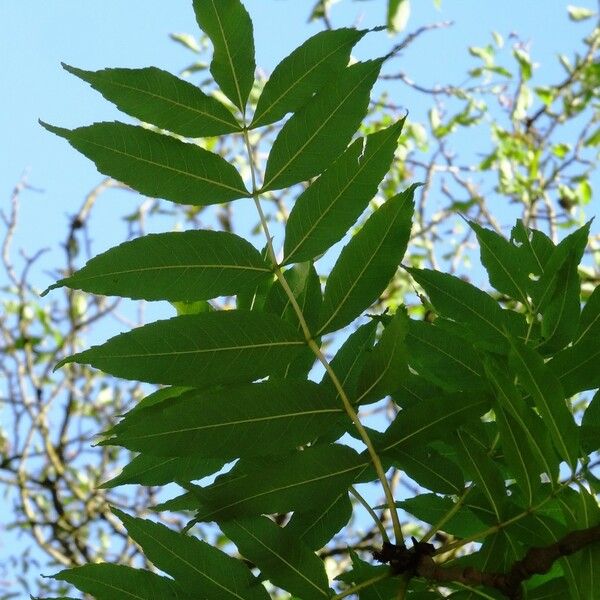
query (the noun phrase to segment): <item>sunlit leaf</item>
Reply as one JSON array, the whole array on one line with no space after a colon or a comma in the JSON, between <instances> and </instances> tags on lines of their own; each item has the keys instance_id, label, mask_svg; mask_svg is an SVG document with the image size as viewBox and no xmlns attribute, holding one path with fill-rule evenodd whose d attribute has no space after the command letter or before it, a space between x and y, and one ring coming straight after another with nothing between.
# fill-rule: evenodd
<instances>
[{"instance_id":1,"label":"sunlit leaf","mask_svg":"<svg viewBox=\"0 0 600 600\"><path fill-rule=\"evenodd\" d=\"M413 185L405 191L391 198L372 214L360 230L343 249L327 280L321 314L321 323L317 333L321 334L334 331L348 324L372 304L385 289L397 269L406 249L411 229L411 220L414 207L413 194L418 185Z\"/></svg>"},{"instance_id":2,"label":"sunlit leaf","mask_svg":"<svg viewBox=\"0 0 600 600\"><path fill-rule=\"evenodd\" d=\"M161 524L138 518L134 518L113 507L113 511L123 523L130 537L142 547L145 556L158 568L173 577L176 582L191 595L209 600L225 600L229 598L239 600L269 600L269 594L255 579L250 571L243 562L232 558L209 544L194 537L176 532Z\"/></svg>"},{"instance_id":3,"label":"sunlit leaf","mask_svg":"<svg viewBox=\"0 0 600 600\"><path fill-rule=\"evenodd\" d=\"M357 220L377 191L377 187L389 169L405 118L396 124L356 141L304 192L297 199L287 222L284 248L285 262L290 263L317 257L342 238L348 230Z\"/></svg>"},{"instance_id":4,"label":"sunlit leaf","mask_svg":"<svg viewBox=\"0 0 600 600\"><path fill-rule=\"evenodd\" d=\"M87 71L67 65L63 63L63 67L69 72L86 81L109 101L114 102L120 110L142 121L187 137L195 138L220 135L240 131L240 126L229 110L214 98L203 93L198 87L167 72L154 67L135 69L114 68L97 71Z\"/></svg>"},{"instance_id":5,"label":"sunlit leaf","mask_svg":"<svg viewBox=\"0 0 600 600\"><path fill-rule=\"evenodd\" d=\"M100 172L126 184L141 193L152 197L163 198L180 204L201 205L215 204L249 196L241 178L234 166L219 156L194 145L139 127L116 122L105 122L70 130L60 128L41 122L46 129L66 139L71 145L93 161Z\"/></svg>"},{"instance_id":6,"label":"sunlit leaf","mask_svg":"<svg viewBox=\"0 0 600 600\"><path fill-rule=\"evenodd\" d=\"M239 0L194 0L193 4L197 22L199 26L209 37L214 47L214 53L210 68L211 73L224 94L243 112L254 81L254 74L255 66L253 28L251 19L243 5Z\"/></svg>"},{"instance_id":7,"label":"sunlit leaf","mask_svg":"<svg viewBox=\"0 0 600 600\"><path fill-rule=\"evenodd\" d=\"M320 173L332 163L345 148L366 114L371 89L378 75L383 59L379 59L355 64L343 70L337 77L330 81L318 91L316 95L287 121L279 133L270 151L262 191L280 189L308 179Z\"/></svg>"},{"instance_id":8,"label":"sunlit leaf","mask_svg":"<svg viewBox=\"0 0 600 600\"><path fill-rule=\"evenodd\" d=\"M287 528L282 528L266 517L261 516L242 519L233 519L221 522L219 526L225 534L238 548L241 554L259 568L262 576L281 588L306 600L317 600L330 597L328 579L323 562L309 547L305 545Z\"/></svg>"},{"instance_id":9,"label":"sunlit leaf","mask_svg":"<svg viewBox=\"0 0 600 600\"><path fill-rule=\"evenodd\" d=\"M248 311L218 311L196 315L185 315L149 324L111 338L105 343L64 359L55 368L71 362L91 365L115 376L154 383L200 387L209 385L250 381L265 376L271 369L287 364L304 347L304 342L297 334L292 326L271 314ZM227 364L229 369L222 369L223 364Z\"/></svg>"},{"instance_id":10,"label":"sunlit leaf","mask_svg":"<svg viewBox=\"0 0 600 600\"><path fill-rule=\"evenodd\" d=\"M348 64L351 48L368 32L349 28L321 31L307 40L279 63L265 85L259 98L252 122L251 127L263 126L281 119L286 113L296 111L305 104L316 91L333 78Z\"/></svg>"},{"instance_id":11,"label":"sunlit leaf","mask_svg":"<svg viewBox=\"0 0 600 600\"><path fill-rule=\"evenodd\" d=\"M81 269L71 276L60 280L45 291L64 286L104 295L115 295L137 299L181 301L188 302L230 295L253 288L261 281L271 277L272 272L259 253L249 242L231 233L202 230L171 233L151 234L117 246L93 258Z\"/></svg>"}]
</instances>

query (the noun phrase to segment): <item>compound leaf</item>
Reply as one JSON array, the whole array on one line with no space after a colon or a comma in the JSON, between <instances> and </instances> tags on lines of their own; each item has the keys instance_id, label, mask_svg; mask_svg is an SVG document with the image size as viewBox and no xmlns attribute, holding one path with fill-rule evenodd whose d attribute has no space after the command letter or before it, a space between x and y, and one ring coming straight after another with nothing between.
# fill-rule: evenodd
<instances>
[{"instance_id":1,"label":"compound leaf","mask_svg":"<svg viewBox=\"0 0 600 600\"><path fill-rule=\"evenodd\" d=\"M253 288L260 282L272 276L272 270L253 246L244 239L232 233L203 230L152 234L121 244L93 258L81 269L71 276L60 280L44 292L63 286L103 295L114 295L136 299L191 302L236 294Z\"/></svg>"},{"instance_id":2,"label":"compound leaf","mask_svg":"<svg viewBox=\"0 0 600 600\"><path fill-rule=\"evenodd\" d=\"M66 70L87 82L122 111L142 121L186 137L195 138L220 135L240 131L240 126L231 112L216 99L203 93L194 85L158 68L152 67L137 69L113 68L96 71L87 71L62 63Z\"/></svg>"},{"instance_id":3,"label":"compound leaf","mask_svg":"<svg viewBox=\"0 0 600 600\"><path fill-rule=\"evenodd\" d=\"M75 148L95 163L98 171L130 186L142 194L179 203L199 206L219 203L250 196L236 168L220 156L189 143L136 126L117 122L105 122L70 130L40 122L47 130L66 139Z\"/></svg>"},{"instance_id":4,"label":"compound leaf","mask_svg":"<svg viewBox=\"0 0 600 600\"><path fill-rule=\"evenodd\" d=\"M321 316L321 324L317 334L321 334L334 331L348 324L375 301L384 290L395 273L406 250L411 229L411 222L414 206L413 196L417 185L413 185L405 191L391 198L372 214L360 230L343 249L327 280L323 301Z\"/></svg>"},{"instance_id":5,"label":"compound leaf","mask_svg":"<svg viewBox=\"0 0 600 600\"><path fill-rule=\"evenodd\" d=\"M274 368L287 364L304 346L304 341L297 334L292 326L272 314L232 310L180 316L146 325L111 338L105 343L62 360L56 368L71 362L91 365L115 376L152 383L200 387L219 384L248 382L265 376Z\"/></svg>"},{"instance_id":6,"label":"compound leaf","mask_svg":"<svg viewBox=\"0 0 600 600\"><path fill-rule=\"evenodd\" d=\"M224 94L244 113L247 100L254 82L255 60L255 53L252 20L240 0L194 0L193 4L197 22L199 26L209 37L214 47L214 53L210 68L211 73Z\"/></svg>"}]
</instances>

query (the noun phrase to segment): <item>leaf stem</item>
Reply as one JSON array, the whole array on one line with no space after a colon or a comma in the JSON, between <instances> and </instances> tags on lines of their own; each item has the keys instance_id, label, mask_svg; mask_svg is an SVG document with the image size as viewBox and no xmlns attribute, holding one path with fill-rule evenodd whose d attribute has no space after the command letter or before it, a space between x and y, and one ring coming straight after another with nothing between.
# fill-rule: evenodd
<instances>
[{"instance_id":1,"label":"leaf stem","mask_svg":"<svg viewBox=\"0 0 600 600\"><path fill-rule=\"evenodd\" d=\"M381 520L377 515L373 509L362 495L358 492L354 486L351 486L349 489L350 494L352 494L358 502L362 505L372 518L380 533L384 542L389 542L390 541L385 528Z\"/></svg>"},{"instance_id":2,"label":"leaf stem","mask_svg":"<svg viewBox=\"0 0 600 600\"><path fill-rule=\"evenodd\" d=\"M268 224L260 203L258 190L256 182L256 168L247 127L244 125L243 134L250 165L252 185L252 196L256 206L267 243L267 250L273 266L274 272L297 316L307 344L328 373L335 388L342 401L345 410L352 421L368 451L370 457L382 486L392 521L396 545L404 546L403 535L392 492L381 461L367 432L361 422L336 374L314 340L300 307L277 261Z\"/></svg>"}]
</instances>

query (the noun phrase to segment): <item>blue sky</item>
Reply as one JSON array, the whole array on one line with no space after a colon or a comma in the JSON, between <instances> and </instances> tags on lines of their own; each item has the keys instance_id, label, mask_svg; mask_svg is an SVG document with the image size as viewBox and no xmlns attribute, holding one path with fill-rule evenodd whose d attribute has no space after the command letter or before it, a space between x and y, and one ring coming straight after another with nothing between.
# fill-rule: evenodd
<instances>
[{"instance_id":1,"label":"blue sky","mask_svg":"<svg viewBox=\"0 0 600 600\"><path fill-rule=\"evenodd\" d=\"M32 253L42 245L54 249L42 265L49 270L59 254L69 217L82 204L85 194L102 179L92 163L73 150L65 141L53 136L37 125L38 118L60 126L74 127L102 120L126 119L89 86L61 69L61 61L89 70L112 66L135 67L154 65L176 73L190 62L192 55L167 37L170 32L197 33L190 0L105 0L96 3L73 0L0 0L0 130L2 134L0 161L0 208L6 209L12 188L27 168L29 183L42 191L26 191L22 197L21 222L14 245ZM571 54L590 25L573 23L567 19L566 3L561 0L457 0L443 0L441 10L435 10L432 0L414 0L408 31L435 21L454 20L454 27L424 35L393 64L427 87L439 82L460 84L466 70L477 63L467 52L467 46L489 44L493 30L507 38L512 31L532 42L531 49L542 81L555 82L564 77L555 56L562 52ZM244 0L254 22L258 66L269 73L279 60L320 27L306 24L307 17L314 0ZM115 191L107 193L95 209L92 227L93 249L96 253L124 239L126 228L119 218L136 207L138 200L133 195ZM333 7L332 18L336 26L352 25L359 18L362 27L383 24L386 6L383 0L364 2L344 0ZM380 55L400 40L382 33L369 35L357 48L356 56L363 59ZM410 108L412 118L423 118L430 103L399 85L392 87L392 101ZM40 290L52 282L50 275L41 268L32 274ZM594 0L577 0L577 5L596 8ZM474 146L485 147L485 140L471 140Z\"/></svg>"}]
</instances>

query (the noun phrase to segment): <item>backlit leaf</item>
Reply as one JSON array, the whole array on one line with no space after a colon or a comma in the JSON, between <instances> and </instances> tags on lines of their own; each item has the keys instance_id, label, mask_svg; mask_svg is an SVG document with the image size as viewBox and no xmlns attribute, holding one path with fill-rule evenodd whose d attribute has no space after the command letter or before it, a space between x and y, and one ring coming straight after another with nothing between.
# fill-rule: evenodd
<instances>
[{"instance_id":1,"label":"backlit leaf","mask_svg":"<svg viewBox=\"0 0 600 600\"><path fill-rule=\"evenodd\" d=\"M343 249L327 280L321 314L321 323L318 334L334 331L348 324L372 304L385 289L396 270L405 253L411 229L411 222L414 206L413 196L417 185L412 185L410 188L388 200L372 214L360 230Z\"/></svg>"},{"instance_id":2,"label":"backlit leaf","mask_svg":"<svg viewBox=\"0 0 600 600\"><path fill-rule=\"evenodd\" d=\"M328 579L323 562L287 528L282 528L266 517L261 516L242 519L234 519L218 523L225 534L237 547L242 555L260 569L261 575L275 585L306 600L317 600L330 597Z\"/></svg>"},{"instance_id":3,"label":"backlit leaf","mask_svg":"<svg viewBox=\"0 0 600 600\"><path fill-rule=\"evenodd\" d=\"M316 550L321 548L348 523L352 515L352 505L347 491L344 490L324 504L318 500L308 510L298 510L294 512L286 527L291 532L310 548Z\"/></svg>"},{"instance_id":4,"label":"backlit leaf","mask_svg":"<svg viewBox=\"0 0 600 600\"><path fill-rule=\"evenodd\" d=\"M168 403L163 403L156 407L126 415L124 420L106 434L109 438L105 443L116 444L127 448L160 456L199 456L232 459L242 456L258 456L272 454L299 446L328 431L345 414L342 405L319 385L310 381L276 380L268 382L229 387L213 390L192 390Z\"/></svg>"},{"instance_id":5,"label":"backlit leaf","mask_svg":"<svg viewBox=\"0 0 600 600\"><path fill-rule=\"evenodd\" d=\"M197 22L199 26L209 37L214 47L214 53L210 68L211 73L224 94L243 112L254 81L255 58L252 20L240 0L194 0L193 4Z\"/></svg>"},{"instance_id":6,"label":"backlit leaf","mask_svg":"<svg viewBox=\"0 0 600 600\"><path fill-rule=\"evenodd\" d=\"M340 445L321 445L283 456L281 459L269 458L269 466L262 464L258 467L244 471L240 468L234 472L235 477L225 479L203 489L201 499L203 506L198 513L197 518L203 521L223 520L238 517L305 509L311 505L316 497L322 500L337 497L342 489L346 489L368 466L364 459L349 447Z\"/></svg>"},{"instance_id":7,"label":"backlit leaf","mask_svg":"<svg viewBox=\"0 0 600 600\"><path fill-rule=\"evenodd\" d=\"M400 308L393 318L387 323L379 341L370 353L366 360L359 378L355 403L360 404L377 401L396 390L400 382L408 374L407 351L405 340L408 330L409 320L405 312Z\"/></svg>"},{"instance_id":8,"label":"backlit leaf","mask_svg":"<svg viewBox=\"0 0 600 600\"><path fill-rule=\"evenodd\" d=\"M114 102L120 110L142 121L187 137L194 138L220 135L240 131L240 126L229 110L214 98L203 93L198 87L167 72L154 67L135 69L114 68L97 71L87 71L70 66L63 63L63 67L69 72L86 81L109 101Z\"/></svg>"},{"instance_id":9,"label":"backlit leaf","mask_svg":"<svg viewBox=\"0 0 600 600\"><path fill-rule=\"evenodd\" d=\"M130 537L141 546L146 557L158 568L173 577L176 582L191 595L209 600L268 600L269 596L264 587L258 583L244 563L231 557L210 545L194 537L176 532L161 524L138 518L134 518L114 508L113 511L123 523Z\"/></svg>"},{"instance_id":10,"label":"backlit leaf","mask_svg":"<svg viewBox=\"0 0 600 600\"><path fill-rule=\"evenodd\" d=\"M284 254L286 263L296 262L317 257L342 238L362 213L377 191L377 187L389 169L405 118L396 124L356 141L305 191L298 197L287 221Z\"/></svg>"},{"instance_id":11,"label":"backlit leaf","mask_svg":"<svg viewBox=\"0 0 600 600\"><path fill-rule=\"evenodd\" d=\"M579 446L579 432L565 401L565 396L561 385L554 373L544 362L540 355L533 350L517 342L513 341L511 345L510 360L511 366L518 375L521 384L531 395L537 408L549 431L559 455L573 467L577 462Z\"/></svg>"},{"instance_id":12,"label":"backlit leaf","mask_svg":"<svg viewBox=\"0 0 600 600\"><path fill-rule=\"evenodd\" d=\"M118 377L156 383L200 387L218 384L252 381L267 375L269 371L292 360L304 345L304 341L299 337L292 326L271 314L248 311L218 311L196 315L185 315L149 324L111 338L105 343L69 357L60 362L56 368L70 362L88 364ZM223 364L227 364L229 369L223 369Z\"/></svg>"},{"instance_id":13,"label":"backlit leaf","mask_svg":"<svg viewBox=\"0 0 600 600\"><path fill-rule=\"evenodd\" d=\"M219 156L194 145L139 127L117 122L105 122L71 130L60 128L40 122L46 129L66 139L71 145L93 161L100 172L126 184L141 193L152 197L161 198L182 204L197 205L210 205L249 196L241 178L235 167Z\"/></svg>"},{"instance_id":14,"label":"backlit leaf","mask_svg":"<svg viewBox=\"0 0 600 600\"><path fill-rule=\"evenodd\" d=\"M192 456L174 457L155 456L147 454L140 454L124 467L119 475L104 483L99 487L106 488L113 488L121 485L136 484L147 486L165 485L178 480L187 481L196 480L219 471L226 461L216 459Z\"/></svg>"},{"instance_id":15,"label":"backlit leaf","mask_svg":"<svg viewBox=\"0 0 600 600\"><path fill-rule=\"evenodd\" d=\"M251 289L261 281L272 276L272 271L252 245L242 238L231 233L199 230L171 233L151 234L117 246L93 258L81 269L71 276L60 280L46 290L64 286L104 295L115 295L137 299L179 301L188 302L230 295Z\"/></svg>"},{"instance_id":16,"label":"backlit leaf","mask_svg":"<svg viewBox=\"0 0 600 600\"><path fill-rule=\"evenodd\" d=\"M287 121L279 133L271 149L266 168L263 191L283 188L308 179L322 172L337 158L347 145L366 113L371 89L379 73L383 59L379 59L355 64L343 70L338 76L323 86L316 95Z\"/></svg>"},{"instance_id":17,"label":"backlit leaf","mask_svg":"<svg viewBox=\"0 0 600 600\"><path fill-rule=\"evenodd\" d=\"M600 284L594 290L588 299L582 311L577 333L574 340L575 344L587 344L591 345L595 344L600 337Z\"/></svg>"},{"instance_id":18,"label":"backlit leaf","mask_svg":"<svg viewBox=\"0 0 600 600\"><path fill-rule=\"evenodd\" d=\"M486 229L474 222L469 222L470 227L475 231L480 246L481 256L481 261L487 271L491 285L497 290L527 305L529 303L527 291L529 280L528 275L520 258L518 249L503 237L492 230Z\"/></svg>"},{"instance_id":19,"label":"backlit leaf","mask_svg":"<svg viewBox=\"0 0 600 600\"><path fill-rule=\"evenodd\" d=\"M103 563L101 564L88 564L70 569L64 570L53 576L56 580L68 582L83 592L92 595L97 600L155 600L159 598L166 600L188 600L192 598L170 579L145 570L132 568L127 566Z\"/></svg>"},{"instance_id":20,"label":"backlit leaf","mask_svg":"<svg viewBox=\"0 0 600 600\"><path fill-rule=\"evenodd\" d=\"M368 32L349 28L321 31L307 40L279 63L265 85L259 98L252 122L251 127L263 126L280 120L286 113L295 111L302 107L316 91L333 78L348 64L351 48Z\"/></svg>"}]
</instances>

